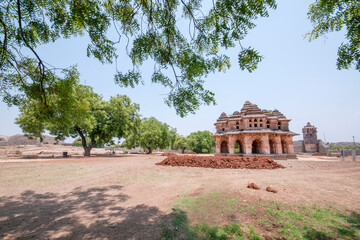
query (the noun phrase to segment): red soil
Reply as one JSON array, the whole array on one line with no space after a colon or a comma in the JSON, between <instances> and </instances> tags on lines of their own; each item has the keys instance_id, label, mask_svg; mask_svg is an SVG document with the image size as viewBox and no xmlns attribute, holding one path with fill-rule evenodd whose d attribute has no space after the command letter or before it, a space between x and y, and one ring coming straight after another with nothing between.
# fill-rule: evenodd
<instances>
[{"instance_id":1,"label":"red soil","mask_svg":"<svg viewBox=\"0 0 360 240\"><path fill-rule=\"evenodd\" d=\"M313 156L327 156L327 153L315 153L313 154L311 155Z\"/></svg>"},{"instance_id":2,"label":"red soil","mask_svg":"<svg viewBox=\"0 0 360 240\"><path fill-rule=\"evenodd\" d=\"M248 184L247 188L256 189L254 190L258 190L261 188L259 187L254 183L249 183L251 184Z\"/></svg>"},{"instance_id":3,"label":"red soil","mask_svg":"<svg viewBox=\"0 0 360 240\"><path fill-rule=\"evenodd\" d=\"M267 186L266 191L270 192L277 193L278 191L270 187L268 187Z\"/></svg>"},{"instance_id":4,"label":"red soil","mask_svg":"<svg viewBox=\"0 0 360 240\"><path fill-rule=\"evenodd\" d=\"M239 168L254 169L270 169L285 168L285 167L272 160L268 158L258 157L251 157L229 156L190 156L183 155L181 156L170 156L155 165L172 166L184 166L193 167L216 168L230 168L235 169Z\"/></svg>"}]
</instances>

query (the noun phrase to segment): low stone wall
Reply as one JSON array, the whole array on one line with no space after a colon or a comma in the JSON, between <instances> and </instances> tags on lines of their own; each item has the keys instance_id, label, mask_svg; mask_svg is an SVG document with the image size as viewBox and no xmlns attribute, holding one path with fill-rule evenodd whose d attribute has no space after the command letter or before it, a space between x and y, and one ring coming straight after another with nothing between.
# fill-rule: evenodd
<instances>
[{"instance_id":1,"label":"low stone wall","mask_svg":"<svg viewBox=\"0 0 360 240\"><path fill-rule=\"evenodd\" d=\"M310 153L314 153L318 152L318 144L314 143L316 144L304 144L305 146L305 152Z\"/></svg>"},{"instance_id":2,"label":"low stone wall","mask_svg":"<svg viewBox=\"0 0 360 240\"><path fill-rule=\"evenodd\" d=\"M304 146L304 141L302 140L297 140L299 141L295 141L293 142L294 148L294 152L297 153L301 153L305 151Z\"/></svg>"},{"instance_id":3,"label":"low stone wall","mask_svg":"<svg viewBox=\"0 0 360 240\"><path fill-rule=\"evenodd\" d=\"M329 146L325 144L322 140L318 140L318 145L319 151L320 153L324 153L329 154L330 150Z\"/></svg>"}]
</instances>

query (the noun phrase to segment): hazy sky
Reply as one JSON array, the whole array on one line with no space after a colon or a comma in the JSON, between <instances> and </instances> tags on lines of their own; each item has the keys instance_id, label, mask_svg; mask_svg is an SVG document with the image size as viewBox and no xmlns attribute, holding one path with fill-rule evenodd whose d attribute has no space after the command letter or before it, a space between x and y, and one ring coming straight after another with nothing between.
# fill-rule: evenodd
<instances>
[{"instance_id":1,"label":"hazy sky","mask_svg":"<svg viewBox=\"0 0 360 240\"><path fill-rule=\"evenodd\" d=\"M232 60L232 68L225 73L219 73L208 76L206 80L205 87L215 93L217 105L213 106L202 106L196 114L181 118L175 114L175 110L168 107L164 104L164 96L169 90L155 84L151 84L149 80L154 65L147 61L142 69L145 85L134 88L121 88L114 84L115 65L103 65L96 60L87 58L86 53L87 41L83 38L56 41L58 42L38 49L45 60L55 66L64 67L77 64L83 83L94 87L95 92L102 94L106 99L117 94L126 94L135 102L140 104L140 113L145 117L152 116L176 128L180 134L185 135L198 130L208 130L214 132L214 124L222 112L229 114L240 110L247 99L256 104L262 109L277 109L290 119L290 130L300 134L303 126L310 122L318 128L318 138L324 139L324 134L327 142L344 141L351 141L354 135L356 141L360 141L360 72L353 70L344 70L340 71L336 69L337 50L344 38L344 33L329 33L326 38L321 38L310 43L302 37L312 27L307 17L307 12L309 1L289 1L283 0L278 2L278 9L269 12L271 16L257 21L257 26L242 43L245 46L251 46L258 50L265 58L259 65L257 70L252 73L240 70L237 61L238 47L225 52L230 55ZM0 135L10 135L21 133L21 129L13 123L18 114L17 108L8 108L6 104L1 103ZM130 60L124 56L124 51L119 49L119 55L118 64L119 68L129 66ZM293 140L302 139L301 134Z\"/></svg>"}]
</instances>

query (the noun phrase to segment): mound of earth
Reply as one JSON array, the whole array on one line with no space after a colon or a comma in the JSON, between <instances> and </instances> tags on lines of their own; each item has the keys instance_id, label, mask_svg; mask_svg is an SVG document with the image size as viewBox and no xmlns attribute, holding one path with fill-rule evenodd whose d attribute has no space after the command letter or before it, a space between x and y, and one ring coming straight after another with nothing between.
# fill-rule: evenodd
<instances>
[{"instance_id":1,"label":"mound of earth","mask_svg":"<svg viewBox=\"0 0 360 240\"><path fill-rule=\"evenodd\" d=\"M267 186L266 191L270 192L277 193L278 191L270 187L268 187Z\"/></svg>"},{"instance_id":2,"label":"mound of earth","mask_svg":"<svg viewBox=\"0 0 360 240\"><path fill-rule=\"evenodd\" d=\"M252 157L230 156L187 156L181 155L183 156L170 156L155 165L172 166L182 166L193 167L216 168L220 169L223 168L229 168L236 169L240 168L253 169L270 169L285 168L285 167L271 159L267 158L259 157Z\"/></svg>"},{"instance_id":3,"label":"mound of earth","mask_svg":"<svg viewBox=\"0 0 360 240\"><path fill-rule=\"evenodd\" d=\"M249 183L251 184L248 184L247 188L258 190L261 188L259 187L254 183Z\"/></svg>"}]
</instances>

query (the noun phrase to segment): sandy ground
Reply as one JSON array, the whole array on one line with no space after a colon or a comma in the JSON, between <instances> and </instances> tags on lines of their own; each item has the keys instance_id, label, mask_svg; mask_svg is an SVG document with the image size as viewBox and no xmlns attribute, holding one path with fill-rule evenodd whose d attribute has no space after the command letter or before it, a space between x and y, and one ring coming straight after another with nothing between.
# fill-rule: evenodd
<instances>
[{"instance_id":1,"label":"sandy ground","mask_svg":"<svg viewBox=\"0 0 360 240\"><path fill-rule=\"evenodd\" d=\"M245 199L258 199L276 201L292 204L333 206L352 209L360 207L360 159L356 162L347 161L343 162L336 158L301 156L297 160L277 161L286 167L285 169L265 170L233 169L214 169L158 166L154 164L166 158L159 156L137 155L121 155L114 157L103 157L29 160L25 159L0 159L0 239L154 239L158 236L160 220L167 218L176 199L188 195L194 196L213 191L235 192ZM262 189L257 191L245 187L252 181ZM267 185L278 190L277 194L265 192Z\"/></svg>"}]
</instances>

